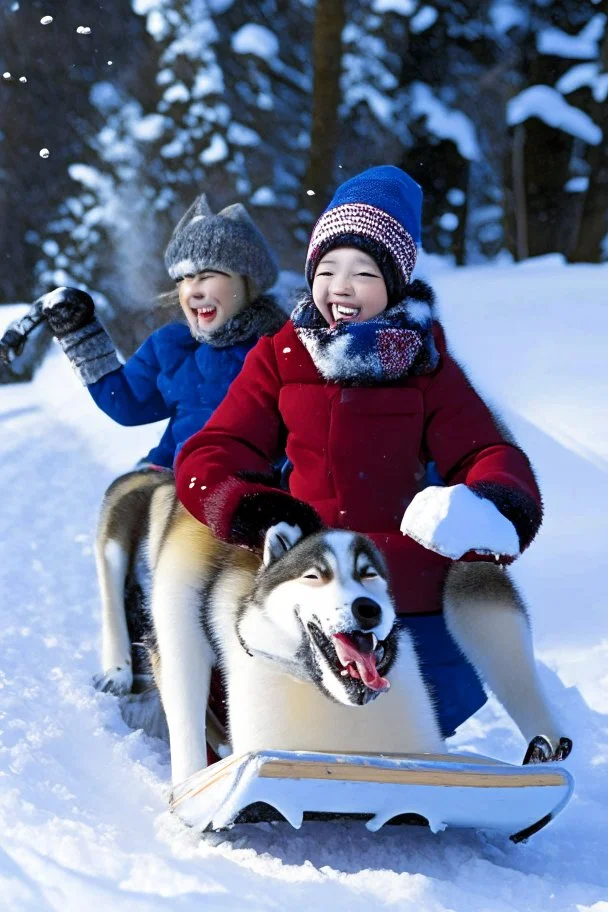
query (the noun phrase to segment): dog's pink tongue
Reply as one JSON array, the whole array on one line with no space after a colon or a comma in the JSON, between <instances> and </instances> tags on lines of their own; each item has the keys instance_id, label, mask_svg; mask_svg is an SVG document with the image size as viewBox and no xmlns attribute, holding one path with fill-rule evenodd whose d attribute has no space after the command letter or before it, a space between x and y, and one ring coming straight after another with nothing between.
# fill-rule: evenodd
<instances>
[{"instance_id":1,"label":"dog's pink tongue","mask_svg":"<svg viewBox=\"0 0 608 912\"><path fill-rule=\"evenodd\" d=\"M367 651L361 651L350 636L342 633L332 635L338 658L345 668L352 664L355 666L363 683L373 691L384 691L390 688L390 682L379 675L376 666L376 658L373 650Z\"/></svg>"}]
</instances>

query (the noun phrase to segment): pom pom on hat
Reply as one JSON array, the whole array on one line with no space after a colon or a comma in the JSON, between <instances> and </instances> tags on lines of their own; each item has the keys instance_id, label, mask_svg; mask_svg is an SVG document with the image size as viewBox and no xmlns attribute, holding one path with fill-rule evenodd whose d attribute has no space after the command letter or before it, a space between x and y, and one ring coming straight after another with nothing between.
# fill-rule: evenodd
<instances>
[{"instance_id":1,"label":"pom pom on hat","mask_svg":"<svg viewBox=\"0 0 608 912\"><path fill-rule=\"evenodd\" d=\"M329 250L341 245L348 246L345 236L353 235L364 241L359 245L377 259L376 250L386 250L395 267L402 287L408 284L416 262L417 248L421 235L421 214L423 194L419 185L402 170L394 166L379 166L365 171L342 184L314 227L309 246L306 263L306 279L311 286L318 262Z\"/></svg>"}]
</instances>

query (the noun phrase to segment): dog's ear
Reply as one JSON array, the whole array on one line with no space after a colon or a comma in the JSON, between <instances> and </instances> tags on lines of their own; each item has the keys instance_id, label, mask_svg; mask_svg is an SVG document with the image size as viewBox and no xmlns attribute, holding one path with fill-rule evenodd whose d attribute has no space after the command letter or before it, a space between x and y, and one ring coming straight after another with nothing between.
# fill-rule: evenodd
<instances>
[{"instance_id":1,"label":"dog's ear","mask_svg":"<svg viewBox=\"0 0 608 912\"><path fill-rule=\"evenodd\" d=\"M285 522L281 522L270 527L266 533L264 542L263 559L263 565L268 566L276 561L292 548L303 536L302 531L298 525L292 525Z\"/></svg>"}]
</instances>

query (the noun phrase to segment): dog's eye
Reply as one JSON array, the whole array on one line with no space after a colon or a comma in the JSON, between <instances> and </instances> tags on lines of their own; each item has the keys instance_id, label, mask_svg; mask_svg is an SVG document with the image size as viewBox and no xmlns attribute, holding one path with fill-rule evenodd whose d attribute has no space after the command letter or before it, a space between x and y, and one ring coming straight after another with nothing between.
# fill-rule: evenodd
<instances>
[{"instance_id":1,"label":"dog's eye","mask_svg":"<svg viewBox=\"0 0 608 912\"><path fill-rule=\"evenodd\" d=\"M324 584L325 580L321 570L313 567L308 570L301 578L303 582L310 586L320 586Z\"/></svg>"},{"instance_id":2,"label":"dog's eye","mask_svg":"<svg viewBox=\"0 0 608 912\"><path fill-rule=\"evenodd\" d=\"M363 580L370 580L378 578L378 574L375 570L370 567L365 567L360 572L360 578Z\"/></svg>"}]
</instances>

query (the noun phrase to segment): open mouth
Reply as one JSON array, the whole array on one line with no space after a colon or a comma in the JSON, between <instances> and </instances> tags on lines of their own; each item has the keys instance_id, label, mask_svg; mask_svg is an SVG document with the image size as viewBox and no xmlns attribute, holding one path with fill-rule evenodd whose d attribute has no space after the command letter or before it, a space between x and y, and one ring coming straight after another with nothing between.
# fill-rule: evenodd
<instances>
[{"instance_id":1,"label":"open mouth","mask_svg":"<svg viewBox=\"0 0 608 912\"><path fill-rule=\"evenodd\" d=\"M332 302L330 305L332 315L334 322L347 322L356 320L361 311L362 308L350 306L340 303Z\"/></svg>"},{"instance_id":2,"label":"open mouth","mask_svg":"<svg viewBox=\"0 0 608 912\"><path fill-rule=\"evenodd\" d=\"M366 703L390 688L390 683L383 675L391 666L394 654L394 647L389 638L380 642L374 634L355 630L348 633L341 632L327 637L316 624L309 622L308 629L315 643L335 675L339 678L354 703Z\"/></svg>"},{"instance_id":3,"label":"open mouth","mask_svg":"<svg viewBox=\"0 0 608 912\"><path fill-rule=\"evenodd\" d=\"M204 325L212 321L215 317L217 313L217 308L213 305L206 305L201 307L193 308L196 313L199 325Z\"/></svg>"}]
</instances>

